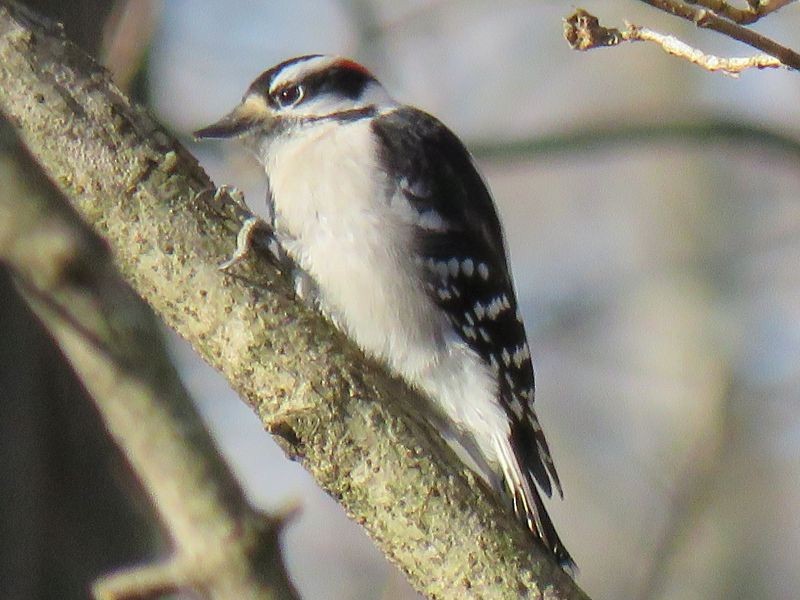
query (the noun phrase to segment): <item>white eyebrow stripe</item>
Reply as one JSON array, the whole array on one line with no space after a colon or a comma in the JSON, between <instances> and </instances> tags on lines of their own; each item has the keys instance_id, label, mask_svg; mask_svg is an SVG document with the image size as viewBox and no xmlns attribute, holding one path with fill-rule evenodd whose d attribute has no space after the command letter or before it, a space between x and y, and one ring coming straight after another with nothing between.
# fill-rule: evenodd
<instances>
[{"instance_id":1,"label":"white eyebrow stripe","mask_svg":"<svg viewBox=\"0 0 800 600\"><path fill-rule=\"evenodd\" d=\"M296 62L282 69L272 81L268 92L271 93L290 82L297 82L301 81L307 76L312 73L322 71L342 59L337 56L317 56Z\"/></svg>"},{"instance_id":2,"label":"white eyebrow stripe","mask_svg":"<svg viewBox=\"0 0 800 600\"><path fill-rule=\"evenodd\" d=\"M398 105L385 90L375 78L368 80L358 98L343 97L328 93L308 96L286 113L299 117L322 117L353 109L358 110L373 106L380 115L395 109ZM286 66L273 77L267 95L271 95L278 89L290 83L298 83L312 75L320 73L341 62L353 62L339 56L332 56L324 55L304 59Z\"/></svg>"}]
</instances>

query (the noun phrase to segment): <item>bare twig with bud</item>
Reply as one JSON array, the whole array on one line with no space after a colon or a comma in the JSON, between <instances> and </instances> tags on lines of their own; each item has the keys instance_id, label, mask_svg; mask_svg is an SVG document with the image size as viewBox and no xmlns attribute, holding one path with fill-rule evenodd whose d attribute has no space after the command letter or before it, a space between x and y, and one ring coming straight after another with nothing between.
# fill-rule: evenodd
<instances>
[{"instance_id":1,"label":"bare twig with bud","mask_svg":"<svg viewBox=\"0 0 800 600\"><path fill-rule=\"evenodd\" d=\"M582 10L578 10L565 21L565 37L574 49L583 51L598 47L615 46L625 42L643 41L656 43L667 53L682 58L711 72L718 71L730 76L736 77L745 70L753 68L787 68L779 59L764 53L754 55L750 57L728 58L713 56L691 46L673 36L664 34L627 22L625 29L610 28L600 25L596 17Z\"/></svg>"},{"instance_id":2,"label":"bare twig with bud","mask_svg":"<svg viewBox=\"0 0 800 600\"><path fill-rule=\"evenodd\" d=\"M747 69L782 68L800 70L800 54L745 26L753 23L785 6L795 0L766 0L762 2L752 0L746 9L735 8L723 0L699 0L695 2L686 2L679 0L641 0L649 5L676 16L693 22L699 28L711 29L763 52L754 56L741 58L724 58L705 53L671 35L663 34L648 28L628 23L625 29L610 28L600 25L598 18L582 9L577 10L564 21L564 36L573 49L584 51L593 48L618 45L623 42L646 41L658 44L665 52L681 58L712 72L721 72L730 76L737 76Z\"/></svg>"}]
</instances>

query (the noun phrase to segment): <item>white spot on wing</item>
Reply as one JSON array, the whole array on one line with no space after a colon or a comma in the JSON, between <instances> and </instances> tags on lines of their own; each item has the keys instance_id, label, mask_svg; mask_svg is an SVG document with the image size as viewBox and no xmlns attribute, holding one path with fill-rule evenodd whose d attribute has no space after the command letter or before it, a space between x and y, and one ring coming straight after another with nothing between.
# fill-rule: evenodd
<instances>
[{"instance_id":1,"label":"white spot on wing","mask_svg":"<svg viewBox=\"0 0 800 600\"><path fill-rule=\"evenodd\" d=\"M500 309L501 307L500 303L496 297L489 304L487 308L487 315L490 320L496 320L500 313Z\"/></svg>"},{"instance_id":2,"label":"white spot on wing","mask_svg":"<svg viewBox=\"0 0 800 600\"><path fill-rule=\"evenodd\" d=\"M436 211L432 210L427 210L420 213L417 219L417 225L421 228L430 231L443 232L448 230L446 223Z\"/></svg>"},{"instance_id":3,"label":"white spot on wing","mask_svg":"<svg viewBox=\"0 0 800 600\"><path fill-rule=\"evenodd\" d=\"M527 343L522 343L514 352L512 358L514 363L517 368L520 368L524 363L524 362L530 358L530 352Z\"/></svg>"},{"instance_id":4,"label":"white spot on wing","mask_svg":"<svg viewBox=\"0 0 800 600\"><path fill-rule=\"evenodd\" d=\"M503 348L501 355L503 362L506 366L509 366L510 364L511 357L507 349Z\"/></svg>"},{"instance_id":5,"label":"white spot on wing","mask_svg":"<svg viewBox=\"0 0 800 600\"><path fill-rule=\"evenodd\" d=\"M459 273L460 264L458 258L451 258L448 262L448 267L450 276L457 277Z\"/></svg>"},{"instance_id":6,"label":"white spot on wing","mask_svg":"<svg viewBox=\"0 0 800 600\"><path fill-rule=\"evenodd\" d=\"M488 267L485 263L481 262L480 264L479 262L477 269L478 273L483 280L488 280L489 275L489 271Z\"/></svg>"},{"instance_id":7,"label":"white spot on wing","mask_svg":"<svg viewBox=\"0 0 800 600\"><path fill-rule=\"evenodd\" d=\"M495 297L488 305L486 309L486 314L490 320L496 320L510 305L505 294L501 296Z\"/></svg>"},{"instance_id":8,"label":"white spot on wing","mask_svg":"<svg viewBox=\"0 0 800 600\"><path fill-rule=\"evenodd\" d=\"M447 262L439 261L432 258L429 258L426 263L429 271L437 275L443 279L447 279L449 272L449 268Z\"/></svg>"},{"instance_id":9,"label":"white spot on wing","mask_svg":"<svg viewBox=\"0 0 800 600\"><path fill-rule=\"evenodd\" d=\"M447 230L447 225L440 215L433 209L419 211L410 204L407 195L404 191L407 180L403 179L398 184L399 189L389 198L389 205L396 214L405 222L419 227L425 230L438 232Z\"/></svg>"},{"instance_id":10,"label":"white spot on wing","mask_svg":"<svg viewBox=\"0 0 800 600\"><path fill-rule=\"evenodd\" d=\"M510 407L517 418L521 419L523 415L523 405L515 395L510 403Z\"/></svg>"},{"instance_id":11,"label":"white spot on wing","mask_svg":"<svg viewBox=\"0 0 800 600\"><path fill-rule=\"evenodd\" d=\"M486 308L479 301L474 304L473 310L476 316L479 321L483 319L485 315Z\"/></svg>"}]
</instances>

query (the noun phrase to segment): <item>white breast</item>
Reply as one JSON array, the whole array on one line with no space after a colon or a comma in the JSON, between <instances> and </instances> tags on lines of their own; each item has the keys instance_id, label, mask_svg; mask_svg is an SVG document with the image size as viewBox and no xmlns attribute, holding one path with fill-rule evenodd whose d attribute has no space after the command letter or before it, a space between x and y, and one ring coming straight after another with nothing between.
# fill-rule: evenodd
<instances>
[{"instance_id":1,"label":"white breast","mask_svg":"<svg viewBox=\"0 0 800 600\"><path fill-rule=\"evenodd\" d=\"M508 431L507 418L496 400L496 380L490 368L454 333L448 320L428 296L420 279L419 268L412 253L412 229L405 205L391 200L392 186L375 163L377 155L369 119L348 123L320 123L312 131L272 142L267 151L266 169L273 197L277 228L289 238L285 249L316 282L322 300L339 325L367 353L384 360L394 372L429 395L451 421L475 435L484 454L494 463L494 450L489 441L499 431Z\"/></svg>"},{"instance_id":2,"label":"white breast","mask_svg":"<svg viewBox=\"0 0 800 600\"><path fill-rule=\"evenodd\" d=\"M443 324L416 278L413 257L409 256L411 229L392 214L390 205L382 200L388 183L374 164L376 155L368 119L350 123L323 123L303 135L273 143L266 166L275 205L277 226L291 238L286 249L317 283L323 299L348 333L365 351L388 360L397 370L422 370L435 360L433 340L440 340Z\"/></svg>"}]
</instances>

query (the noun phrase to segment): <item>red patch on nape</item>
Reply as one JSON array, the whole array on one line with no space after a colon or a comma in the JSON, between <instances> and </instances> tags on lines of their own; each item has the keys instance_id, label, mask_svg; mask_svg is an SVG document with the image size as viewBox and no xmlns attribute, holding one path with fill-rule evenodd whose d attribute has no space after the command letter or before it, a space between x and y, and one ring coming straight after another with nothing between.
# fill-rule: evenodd
<instances>
[{"instance_id":1,"label":"red patch on nape","mask_svg":"<svg viewBox=\"0 0 800 600\"><path fill-rule=\"evenodd\" d=\"M341 59L335 63L335 66L341 68L359 73L369 77L373 77L372 76L371 72L365 67L359 63L351 59Z\"/></svg>"}]
</instances>

